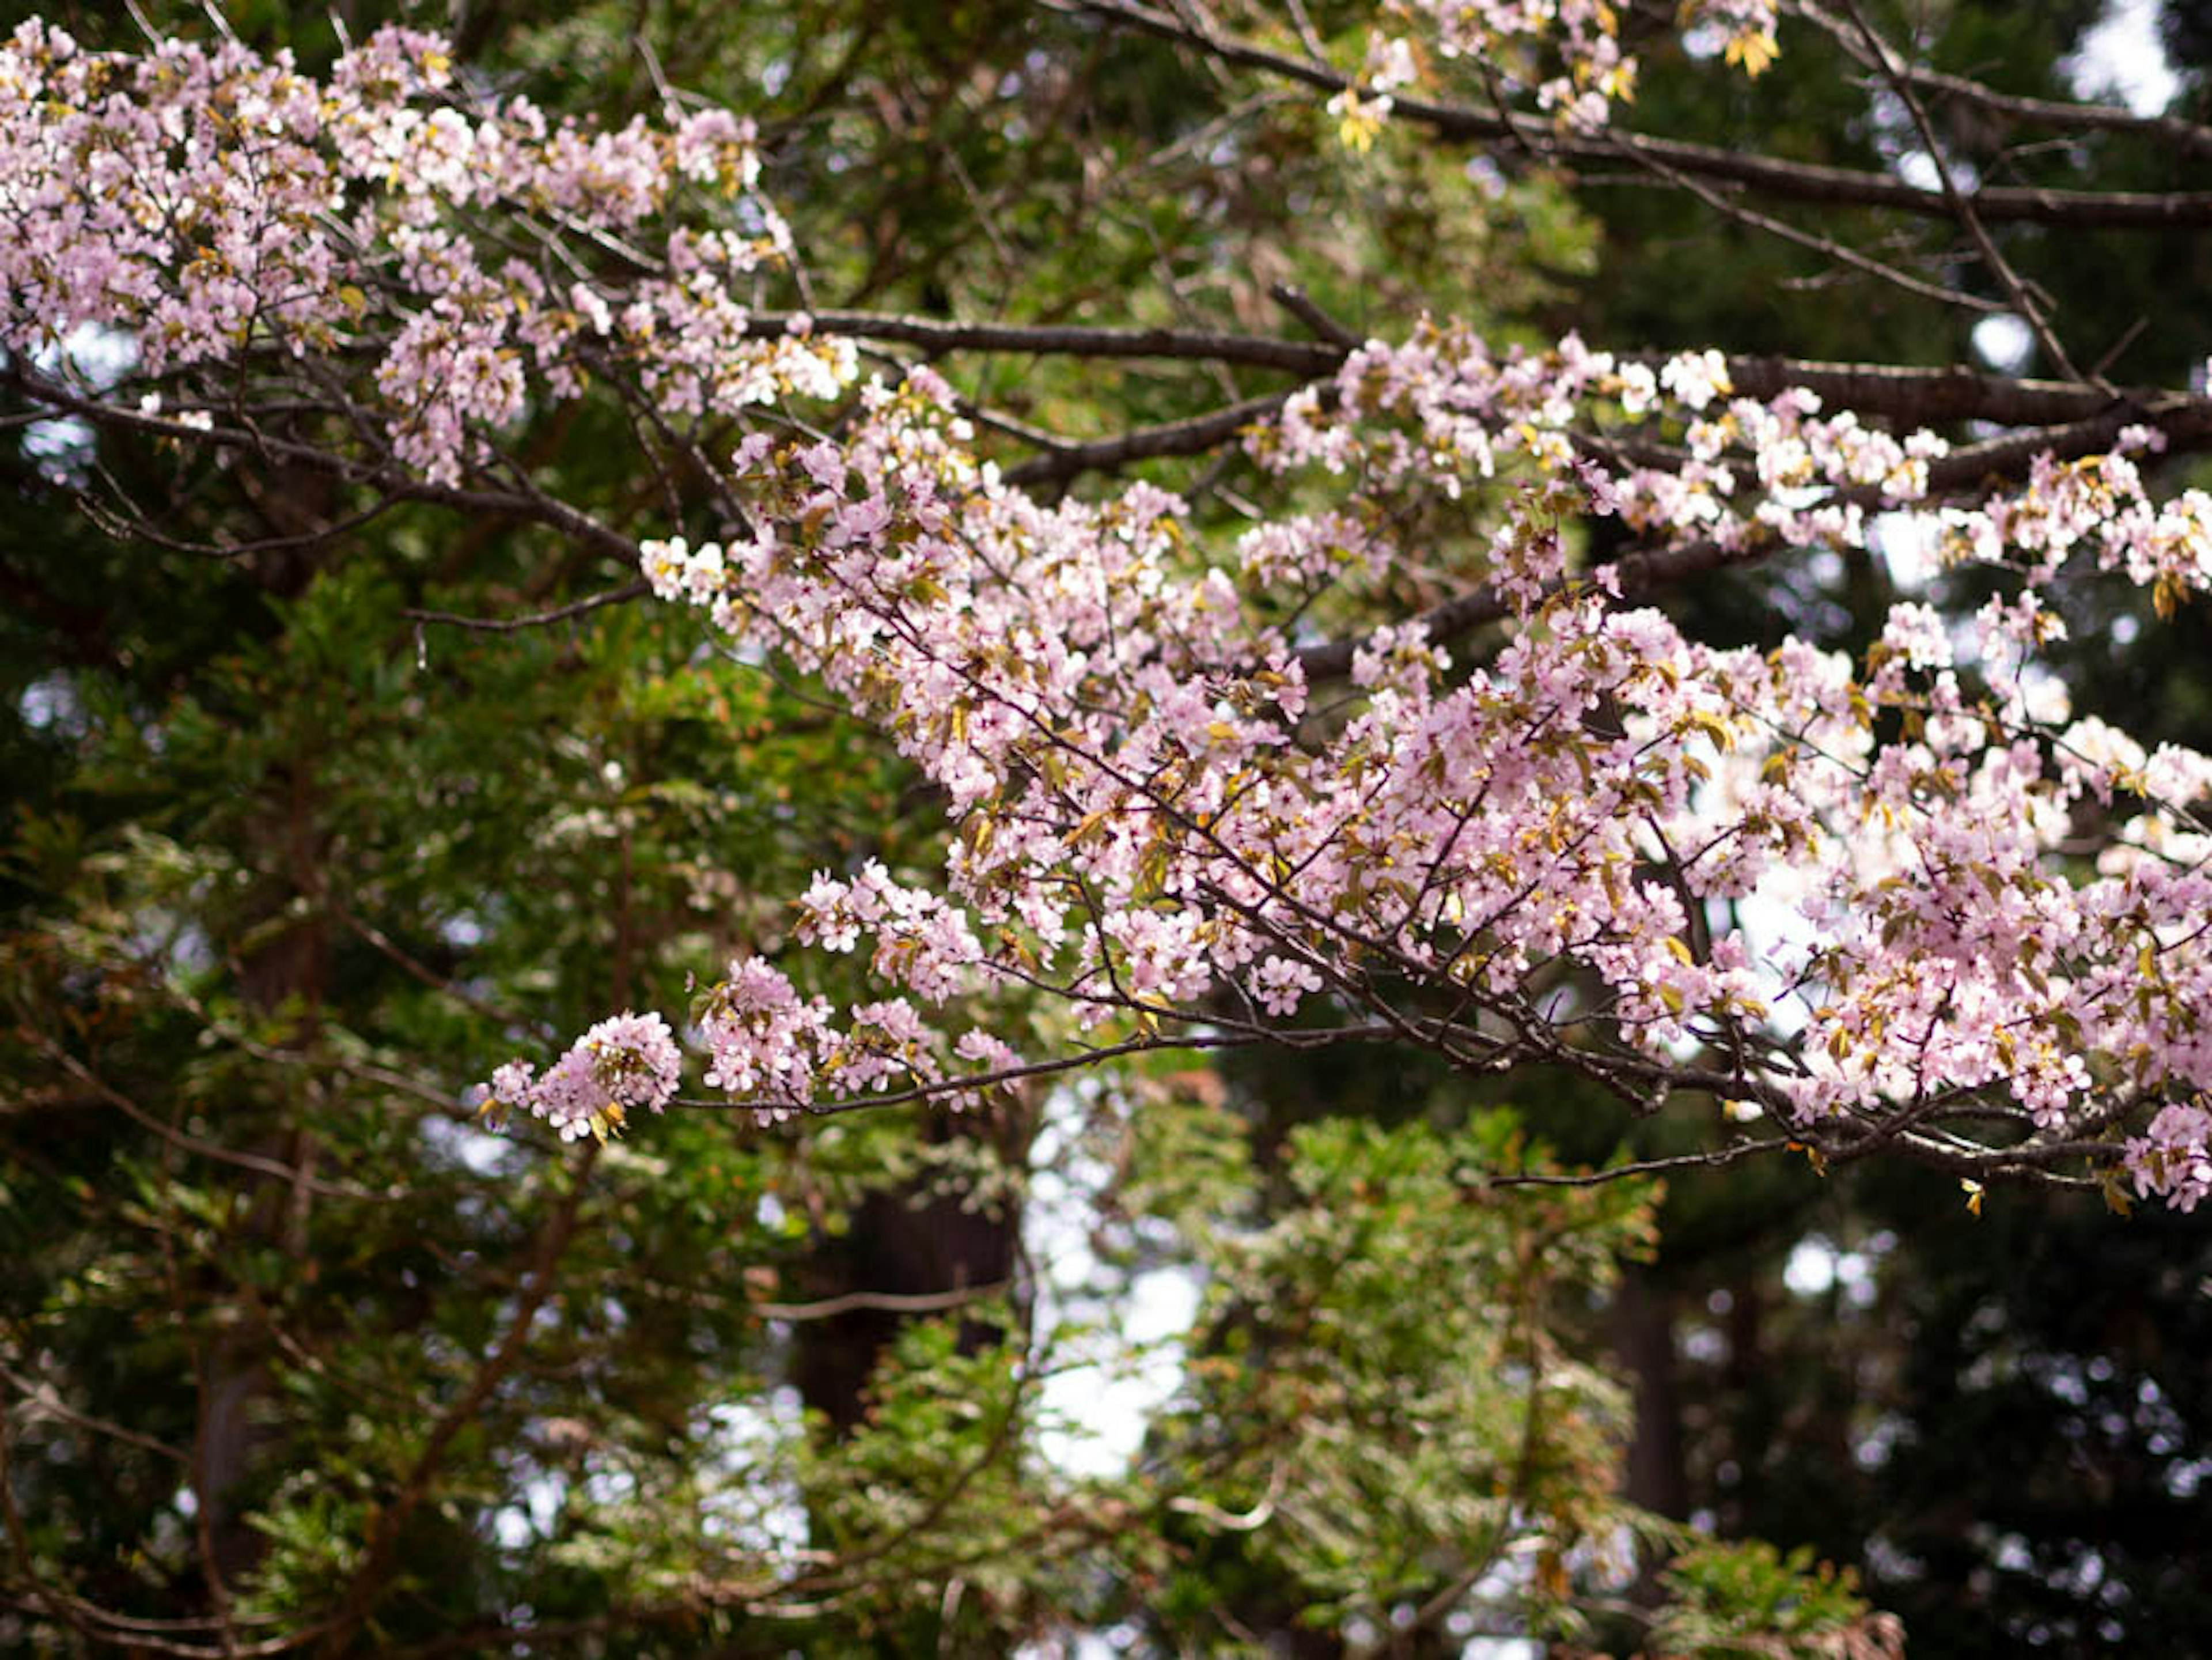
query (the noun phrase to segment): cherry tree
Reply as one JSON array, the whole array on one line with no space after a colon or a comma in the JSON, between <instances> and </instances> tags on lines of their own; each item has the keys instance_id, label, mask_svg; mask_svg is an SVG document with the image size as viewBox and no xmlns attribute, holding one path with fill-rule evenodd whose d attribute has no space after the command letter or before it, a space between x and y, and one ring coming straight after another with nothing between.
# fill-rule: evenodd
<instances>
[{"instance_id":1,"label":"cherry tree","mask_svg":"<svg viewBox=\"0 0 2212 1660\"><path fill-rule=\"evenodd\" d=\"M1941 174L1933 186L1705 151L1625 130L1635 69L1607 6L1410 5L1382 20L1356 72L1268 52L1141 4L1103 0L1086 13L1325 95L1352 146L1389 122L1638 165L1738 216L1762 196L1887 204L1956 223L2002 279L2063 380L1647 352L1568 336L1545 350L1497 347L1445 317L1357 341L1291 295L1316 340L762 309L755 296L805 262L762 182L757 133L742 114L671 101L665 120L601 130L474 87L432 36L384 29L319 82L231 44L98 56L32 22L3 52L7 374L44 410L204 453L325 472L357 501L354 525L401 501L532 519L635 570L595 601L697 606L723 649L812 678L927 773L955 830L941 871L912 883L872 862L791 894L793 949L735 962L687 1006L611 1013L562 1053L499 1065L488 1104L599 1138L674 1103L778 1120L926 1098L955 1110L985 1091L1151 1049L1410 1045L1476 1074L1565 1066L1646 1114L1685 1092L1714 1104L1713 1162L1791 1148L1823 1165L1892 1152L1988 1179L2094 1183L2191 1207L2212 1189L2206 756L2140 744L2069 700L2038 656L2063 629L2050 595L2085 569L2122 572L2163 613L2212 581L2212 497L2154 488L2158 462L2212 440L2202 391L2125 388L2078 370L1987 228L2014 216L2083 228L2197 222L2206 198L2008 191ZM1295 390L1087 444L1030 434L1036 461L988 459L993 422L932 368L881 358L893 344L928 350L1200 358L1283 368ZM1989 573L1993 595L1971 617L1901 602L1862 661L1790 640L1765 654L1688 638L1652 601L1705 572L1907 542ZM507 441L536 410L600 394L630 410L643 463L704 483L684 516L610 523L563 502ZM1223 543L1196 530L1185 500L1140 482L1078 499L1042 487L1090 464L1238 445L1291 503ZM1752 75L1778 50L1770 7L1690 6L1683 25ZM1451 515L1449 596L1420 614L1374 615L1388 574L1438 556L1420 536ZM1921 74L1852 16L1803 8L1923 121ZM994 1031L995 1002L1042 993L1073 1013L1065 1048L1019 1054ZM806 990L816 953L865 952L882 995L842 1008ZM88 375L66 350L88 329L128 347L126 374ZM2087 106L2009 112L2060 126L2136 119Z\"/></svg>"},{"instance_id":2,"label":"cherry tree","mask_svg":"<svg viewBox=\"0 0 2212 1660\"><path fill-rule=\"evenodd\" d=\"M981 143L925 162L973 212L982 267L1046 259L1017 211L1057 191L1107 216L1112 168L1195 202L1158 285L1059 271L995 313L836 242L854 176L931 143L926 98L867 145L802 136L817 94L722 108L637 43L648 112L590 119L440 36L382 28L313 70L208 29L109 53L32 22L0 44L0 370L35 502L68 497L144 592L212 561L198 684L144 663L70 788L252 798L185 847L175 799L78 836L62 802L27 806L2 879L46 868L0 940L21 1237L62 1217L71 1242L22 1252L0 1362L0 1634L195 1654L695 1641L756 1620L780 1643L1006 1644L1127 1618L1202 1647L1241 1619L1371 1653L1477 1619L1559 1633L1692 1536L1615 1493L1630 1414L1578 1325L1650 1238L1650 1173L1770 1161L1729 1192L1875 1158L1932 1165L1976 1214L1999 1182L2193 1208L2211 1188L2204 755L2120 731L2065 635L2112 605L2145 632L2204 602L2212 410L2201 374L2140 385L2061 303L2074 261L2203 228L2212 198L2178 188L2212 129L1960 77L1856 8L1799 0L1413 0L1369 7L1036 0L1045 50L956 58L949 84L1031 138L1133 61L1212 106L1146 126L1141 162L1101 140L994 188ZM1623 192L1703 221L1717 249L1781 249L1801 283L1943 319L1881 362L1777 357L1592 319L1499 256L1446 295L1455 213L1490 230L1549 201ZM1077 1351L1019 1207L1109 1140L1097 1225L1171 1248L1207 1287L1190 1367L1120 1478L1054 1468L1054 1379ZM754 850L699 824L658 915L632 903L635 806L708 794L646 744L590 742L600 702L629 692L744 769L769 709L819 778L813 808L902 818ZM1887 1654L1895 1624L1796 1559L1695 1548L1637 1620L1647 1650ZM1452 1114L1250 1133L1221 1104L1274 1055L1334 1079L1368 1064L1457 1079ZM1812 61L1852 84L1878 164L1807 162L1801 132L1726 149L1668 131L1670 88L1745 109ZM1265 240L1318 215L1269 123L1299 124L1340 179L1438 236L1404 271L1364 228L1273 267ZM1528 1144L1597 1100L1644 1161L1564 1171ZM429 1010L338 1006L334 935ZM58 617L57 654L105 648L0 549L10 613ZM99 665L33 686L58 748ZM933 1280L882 1272L918 1235L966 1229ZM1239 263L1230 307L1188 303L1190 258ZM272 593L286 670L228 623ZM365 688L375 711L321 757L315 724ZM247 701L331 686L249 741ZM2001 374L1964 358L1990 321L2022 346ZM1774 602L1754 647L1717 619L1750 593ZM1356 265L1326 305L1273 277ZM835 1333L836 1377L810 1377L807 1334ZM385 782L381 723L421 738ZM651 638L567 678L594 640ZM514 702L514 754L475 754ZM1255 240L1238 216L1288 179Z\"/></svg>"}]
</instances>

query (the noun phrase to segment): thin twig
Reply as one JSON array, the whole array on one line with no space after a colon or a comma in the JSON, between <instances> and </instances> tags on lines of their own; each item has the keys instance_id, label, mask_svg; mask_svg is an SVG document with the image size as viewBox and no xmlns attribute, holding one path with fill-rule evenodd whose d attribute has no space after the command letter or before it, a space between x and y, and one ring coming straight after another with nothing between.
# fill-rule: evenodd
<instances>
[{"instance_id":1,"label":"thin twig","mask_svg":"<svg viewBox=\"0 0 2212 1660\"><path fill-rule=\"evenodd\" d=\"M402 617L422 623L457 627L479 632L508 634L561 623L604 607L627 603L650 593L650 584L641 579L551 610L514 617L479 617L439 611L409 609L401 611Z\"/></svg>"},{"instance_id":2,"label":"thin twig","mask_svg":"<svg viewBox=\"0 0 2212 1660\"><path fill-rule=\"evenodd\" d=\"M2083 380L2035 299L1990 237L1972 200L1960 190L1927 112L1886 42L1875 33L1854 0L1844 0L1844 9L1912 119L1936 173L1942 194L1954 214L2053 363L2070 381ZM2101 387L2109 396L2112 388Z\"/></svg>"}]
</instances>

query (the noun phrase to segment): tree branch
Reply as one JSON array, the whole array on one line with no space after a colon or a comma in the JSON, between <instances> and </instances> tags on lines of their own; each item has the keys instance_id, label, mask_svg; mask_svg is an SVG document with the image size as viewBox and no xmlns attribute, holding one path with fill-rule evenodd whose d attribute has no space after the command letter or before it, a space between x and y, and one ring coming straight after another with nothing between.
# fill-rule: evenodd
<instances>
[{"instance_id":1,"label":"tree branch","mask_svg":"<svg viewBox=\"0 0 2212 1660\"><path fill-rule=\"evenodd\" d=\"M2017 478L2044 453L2065 459L2101 453L2130 424L2146 424L2166 435L2170 450L2203 448L2212 438L2212 401L2173 394L2147 408L2126 404L2094 417L2063 426L2045 427L1960 449L1929 465L1929 500ZM1779 543L1751 541L1734 549L1705 539L1625 556L1616 565L1624 599L1637 597L1683 579L1731 565L1755 563L1781 550ZM1433 608L1419 617L1432 641L1446 642L1514 613L1513 602L1487 584ZM1299 649L1297 657L1310 681L1346 675L1365 636L1346 636ZM1873 506L1883 499L1879 486L1835 490L1822 502Z\"/></svg>"},{"instance_id":2,"label":"tree branch","mask_svg":"<svg viewBox=\"0 0 2212 1660\"><path fill-rule=\"evenodd\" d=\"M2014 123L2064 131L2111 131L2144 137L2170 149L2186 155L2212 155L2212 127L2169 115L2144 115L2115 106L2071 102L2000 93L1969 78L1915 64L1896 64L1892 70L1917 88L1970 103L1985 112ZM1861 43L1852 25L1813 0L1784 0L1784 9L1826 31L1845 52L1869 70L1880 67Z\"/></svg>"},{"instance_id":3,"label":"tree branch","mask_svg":"<svg viewBox=\"0 0 2212 1660\"><path fill-rule=\"evenodd\" d=\"M1137 329L1050 325L1018 325L930 319L883 313L834 310L805 315L786 313L755 313L746 329L752 337L771 338L813 333L916 345L933 354L959 351L1065 355L1102 359L1146 359L1211 362L1279 369L1308 377L1329 372L1344 356L1335 345L1232 333L1152 328Z\"/></svg>"},{"instance_id":4,"label":"tree branch","mask_svg":"<svg viewBox=\"0 0 2212 1660\"><path fill-rule=\"evenodd\" d=\"M1100 440L1058 442L1042 455L1007 470L1006 482L1022 486L1063 481L1087 470L1116 468L1135 460L1200 453L1235 439L1244 429L1277 412L1290 394L1278 393L1251 398L1200 416L1137 429Z\"/></svg>"},{"instance_id":5,"label":"tree branch","mask_svg":"<svg viewBox=\"0 0 2212 1660\"><path fill-rule=\"evenodd\" d=\"M1917 187L1884 173L1778 158L1754 152L1691 143L1618 128L1601 140L1557 130L1550 122L1530 116L1395 97L1392 118L1425 126L1442 138L1460 143L1508 140L1551 161L1614 161L1623 148L1691 175L1740 185L1782 198L1803 203L1887 208L1928 218L1952 218L1953 208L1942 192ZM2092 192L2024 186L1989 186L1971 193L1975 209L1985 222L2021 222L2112 229L2174 229L2212 225L2212 193ZM1134 0L1038 0L1049 9L1085 15L1198 50L1219 61L1293 80L1333 94L1356 88L1352 77L1195 26Z\"/></svg>"}]
</instances>

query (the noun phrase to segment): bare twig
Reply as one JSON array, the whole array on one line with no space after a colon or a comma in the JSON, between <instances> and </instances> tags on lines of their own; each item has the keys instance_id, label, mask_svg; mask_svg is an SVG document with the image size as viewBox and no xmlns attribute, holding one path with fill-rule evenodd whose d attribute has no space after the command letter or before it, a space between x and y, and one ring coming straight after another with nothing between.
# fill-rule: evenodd
<instances>
[{"instance_id":1,"label":"bare twig","mask_svg":"<svg viewBox=\"0 0 2212 1660\"><path fill-rule=\"evenodd\" d=\"M1977 81L1921 65L1899 64L1893 70L1914 88L1969 104L2003 120L2061 131L2106 131L2142 137L2179 154L2212 156L2212 128L2179 117L2139 114L2130 109L2109 105L2064 101L2000 93ZM1783 0L1787 11L1820 27L1835 39L1838 46L1869 69L1881 66L1868 52L1852 19L1839 16L1814 0Z\"/></svg>"},{"instance_id":2,"label":"bare twig","mask_svg":"<svg viewBox=\"0 0 2212 1660\"><path fill-rule=\"evenodd\" d=\"M751 1305L753 1311L766 1319L801 1323L829 1319L858 1310L876 1310L908 1315L944 1312L996 1297L1012 1289L1012 1281L998 1281L990 1284L929 1293L907 1294L860 1291L805 1304L758 1303Z\"/></svg>"},{"instance_id":3,"label":"bare twig","mask_svg":"<svg viewBox=\"0 0 2212 1660\"><path fill-rule=\"evenodd\" d=\"M1845 9L1865 45L1909 112L1936 172L1944 199L1982 257L1984 265L1998 281L2046 354L2069 380L2083 380L2044 313L2043 309L1990 237L1972 200L1960 189L1953 168L1925 110L1887 43L1875 33L1854 0L1844 0Z\"/></svg>"},{"instance_id":4,"label":"bare twig","mask_svg":"<svg viewBox=\"0 0 2212 1660\"><path fill-rule=\"evenodd\" d=\"M628 603L650 593L649 584L641 579L563 605L539 612L508 618L477 617L439 611L408 609L400 613L404 618L423 623L457 627L480 632L508 634L558 623L607 606Z\"/></svg>"}]
</instances>

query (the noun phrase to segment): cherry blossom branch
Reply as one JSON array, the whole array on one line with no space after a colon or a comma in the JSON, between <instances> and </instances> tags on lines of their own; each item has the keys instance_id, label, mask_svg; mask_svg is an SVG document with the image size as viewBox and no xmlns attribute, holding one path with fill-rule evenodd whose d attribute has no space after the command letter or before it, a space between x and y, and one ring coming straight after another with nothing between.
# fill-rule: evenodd
<instances>
[{"instance_id":1,"label":"cherry blossom branch","mask_svg":"<svg viewBox=\"0 0 2212 1660\"><path fill-rule=\"evenodd\" d=\"M714 1087L768 1117L945 1098L1156 1048L1393 1040L1478 1073L1526 1062L1571 1068L1644 1115L1686 1090L1757 1104L1825 1158L1894 1151L1948 1169L2063 1178L2101 1163L2186 1207L2212 1189L2200 1057L2174 1033L2212 967L2180 922L2212 905L2197 847L2164 866L2132 847L2199 834L2164 807L2104 842L2117 873L2057 881L2060 807L2150 769L2184 811L2212 786L2212 758L2168 750L2123 768L2124 739L2083 726L2061 756L1991 727L2031 695L2011 648L2057 626L2038 597L2077 546L2172 603L2212 585L2201 554L2212 497L2149 496L2134 454L2202 445L2212 406L2193 398L1828 365L1879 398L2021 414L2021 429L1962 449L1928 428L1889 433L1802 381L1750 396L1717 351L1637 361L1583 346L1502 353L1449 322L1354 347L1316 315L1334 379L1139 433L1073 444L1023 428L1037 461L1000 474L933 370L857 387L861 340L782 320L764 334L733 285L788 240L769 202L744 210L768 234L732 243L718 208L692 219L682 180L750 191L758 166L747 130L720 111L549 148L526 108L420 111L447 69L428 38L383 31L325 106L246 57L234 104L273 109L185 144L158 122L127 158L137 213L76 183L82 146L123 142L62 95L34 100L18 169L96 228L72 256L124 262L136 288L99 289L96 322L135 330L159 394L198 388L179 417L20 367L37 356L36 313L13 320L18 386L162 444L210 446L381 495L548 526L708 614L734 650L779 659L888 737L941 795L957 834L934 886L908 888L872 861L847 881L823 872L799 903L799 945L842 952L868 937L880 998L842 1015L758 958L737 961L695 1009ZM1700 571L1790 550L1866 547L1872 514L1914 512L1953 557L2031 566L2020 596L1984 612L1991 705L1966 702L1941 618L1913 602L1893 607L1864 676L1797 638L1764 658L1686 641L1662 613L1619 603ZM205 263L139 232L241 132L257 178L293 168L326 222L331 161L371 226L389 189L423 193L372 237L303 232L207 305ZM625 1012L593 1025L540 1077L521 1060L493 1073L492 1098L574 1135L605 1136L677 1096L683 1057L665 1018ZM1245 459L1312 510L1266 517L1213 557L1190 503L1141 483L1094 499L1037 500L1018 480L1222 446L1242 435ZM552 496L513 435L598 386L618 398L645 475L607 523ZM1412 569L1401 547L1439 518L1468 532L1423 579L1471 585L1425 620L1304 649L1264 617ZM1128 1038L1030 1064L957 1014L1020 985ZM1701 926L1707 904L1787 888L1796 864L1829 937L1819 952L1763 961L1742 929ZM1595 145L1621 60L1596 12L1558 20L1601 84L1548 131ZM1204 330L1064 337L1066 349L1229 362ZM1571 523L1611 515L1627 527L1629 556L1571 579ZM891 319L873 348L1013 350L1005 333L936 337ZM624 526L656 507L673 522L712 518L720 540L632 539ZM1498 653L1454 668L1438 642L1492 619L1511 624ZM81 89L83 68L15 46L16 75ZM393 179L377 135L420 131L419 177ZM174 100L173 80L105 62L97 78ZM269 418L301 374L324 393L315 415ZM1730 46L1753 68L1771 48L1758 8ZM2075 1127L2131 1119L2157 1114L2125 1150ZM1778 998L1808 1005L1799 1037L1762 1031ZM1349 83L1338 101L1349 134L1376 117ZM1312 681L1340 672L1341 703L1310 711ZM1910 672L1929 706L1891 733ZM2132 1069L2130 1107L2107 1121L2104 1094ZM1350 1026L1288 1025L1310 998Z\"/></svg>"},{"instance_id":2,"label":"cherry blossom branch","mask_svg":"<svg viewBox=\"0 0 2212 1660\"><path fill-rule=\"evenodd\" d=\"M1781 159L1753 151L1698 144L1620 129L1599 139L1580 135L1535 117L1395 96L1389 113L1454 142L1508 140L1549 160L1600 162L1619 159L1621 149L1692 176L1751 188L1780 198L1805 204L1887 208L1923 217L1952 219L1954 210L1942 192L1914 186L1888 174ZM2212 192L2128 192L1984 185L1971 193L1973 208L1986 223L2014 222L2105 229L2176 229L2212 225ZM1221 63L1259 70L1336 95L1358 91L1353 77L1258 46L1133 0L1038 0L1048 10L1096 16L1115 26L1195 49Z\"/></svg>"},{"instance_id":3,"label":"cherry blossom branch","mask_svg":"<svg viewBox=\"0 0 2212 1660\"><path fill-rule=\"evenodd\" d=\"M2212 399L2169 393L2150 405L2113 405L2106 414L1993 439L1955 451L1928 465L1929 499L1984 489L2027 474L2040 456L2067 459L2101 453L2130 426L2143 425L2160 431L2176 453L2212 447ZM1616 562L1623 597L1641 597L1681 581L1729 567L1759 562L1787 547L1780 539L1748 541L1736 547L1709 538L1670 547L1629 551ZM1515 599L1495 585L1486 585L1425 611L1418 618L1432 641L1447 642L1516 614ZM1310 680L1339 678L1349 672L1362 637L1347 636L1300 648L1296 656ZM1841 504L1875 505L1882 499L1878 488L1838 489L1828 499ZM1779 372L1770 364L1763 374Z\"/></svg>"},{"instance_id":4,"label":"cherry blossom branch","mask_svg":"<svg viewBox=\"0 0 2212 1660\"><path fill-rule=\"evenodd\" d=\"M1193 1033L1177 1037L1144 1037L1042 1061L1000 1067L866 1096L825 1101L771 1098L718 1099L676 1097L667 1104L695 1109L828 1116L977 1093L986 1089L1093 1067L1133 1055L1158 1051L1208 1051L1251 1047L1265 1040L1258 1035ZM1124 994L1106 1000L1116 1006L1135 1009L1142 1007ZM1363 1039L1391 1035L1379 1031L1355 1034Z\"/></svg>"}]
</instances>

